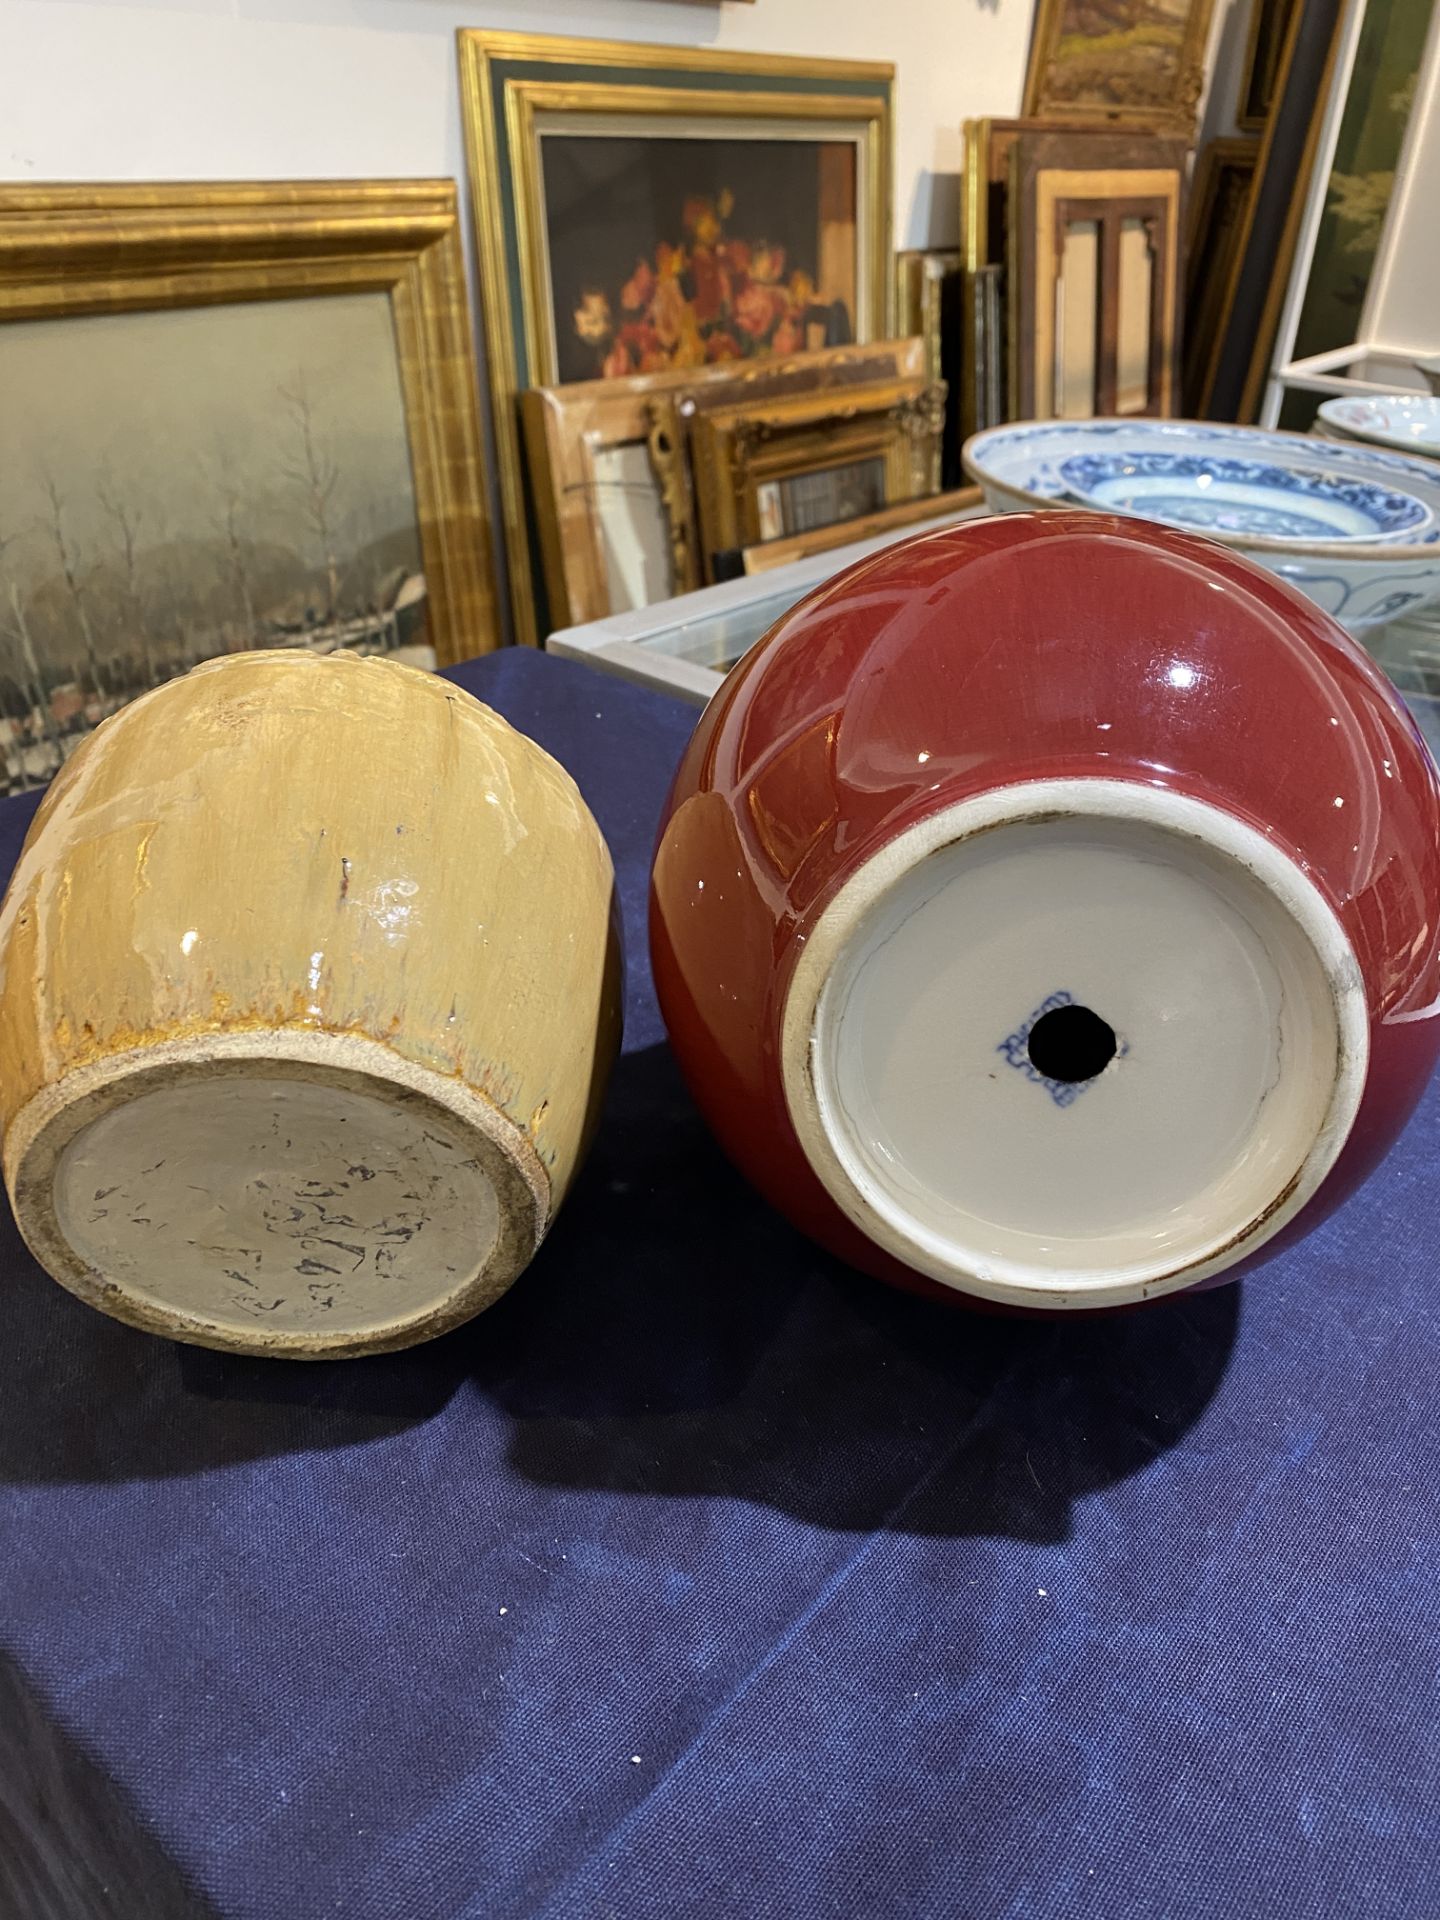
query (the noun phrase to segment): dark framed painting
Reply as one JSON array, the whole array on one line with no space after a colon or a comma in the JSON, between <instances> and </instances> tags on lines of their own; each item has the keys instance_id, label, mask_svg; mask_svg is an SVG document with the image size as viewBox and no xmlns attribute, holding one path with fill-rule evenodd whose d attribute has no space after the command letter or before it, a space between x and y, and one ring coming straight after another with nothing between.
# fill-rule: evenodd
<instances>
[{"instance_id":1,"label":"dark framed painting","mask_svg":"<svg viewBox=\"0 0 1440 1920\"><path fill-rule=\"evenodd\" d=\"M887 337L890 297L891 101L894 69L881 65L462 30L459 37L463 110L482 289L501 495L517 639L537 641L545 619L536 595L535 542L527 518L516 396L531 387L683 369Z\"/></svg>"},{"instance_id":2,"label":"dark framed painting","mask_svg":"<svg viewBox=\"0 0 1440 1920\"><path fill-rule=\"evenodd\" d=\"M1343 0L1296 0L1282 48L1272 106L1259 144L1251 192L1247 196L1226 284L1218 300L1218 335L1200 387L1196 408L1198 417L1245 423L1258 417L1315 163L1322 123L1329 109L1339 49L1347 15Z\"/></svg>"},{"instance_id":3,"label":"dark framed painting","mask_svg":"<svg viewBox=\"0 0 1440 1920\"><path fill-rule=\"evenodd\" d=\"M1197 160L1191 194L1191 208L1185 266L1186 273L1183 340L1182 392L1185 414L1194 416L1203 406L1210 370L1223 328L1226 297L1254 186L1259 147L1255 140L1227 137L1208 142Z\"/></svg>"},{"instance_id":4,"label":"dark framed painting","mask_svg":"<svg viewBox=\"0 0 1440 1920\"><path fill-rule=\"evenodd\" d=\"M859 163L853 141L814 139L702 140L640 134L602 136L559 132L541 136L550 333L558 382L679 369L852 342L860 310Z\"/></svg>"},{"instance_id":5,"label":"dark framed painting","mask_svg":"<svg viewBox=\"0 0 1440 1920\"><path fill-rule=\"evenodd\" d=\"M1297 0L1252 0L1246 50L1240 79L1236 121L1240 129L1251 132L1262 131L1270 114L1279 77L1286 38Z\"/></svg>"}]
</instances>

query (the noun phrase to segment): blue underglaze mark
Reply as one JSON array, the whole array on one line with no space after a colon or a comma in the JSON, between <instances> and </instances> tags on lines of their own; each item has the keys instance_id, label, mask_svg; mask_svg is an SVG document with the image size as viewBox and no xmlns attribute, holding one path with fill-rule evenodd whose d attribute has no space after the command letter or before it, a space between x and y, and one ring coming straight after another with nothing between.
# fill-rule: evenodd
<instances>
[{"instance_id":1,"label":"blue underglaze mark","mask_svg":"<svg viewBox=\"0 0 1440 1920\"><path fill-rule=\"evenodd\" d=\"M1012 1067L1019 1071L1031 1082L1045 1089L1054 1103L1061 1108L1068 1108L1095 1081L1061 1082L1039 1072L1030 1059L1028 1045L1031 1031L1043 1016L1061 1007L1076 1004L1074 994L1064 989L1054 991L1043 1000L1020 1026L1001 1041L996 1049ZM1121 1058L1128 1049L1122 1041L1116 1056Z\"/></svg>"}]
</instances>

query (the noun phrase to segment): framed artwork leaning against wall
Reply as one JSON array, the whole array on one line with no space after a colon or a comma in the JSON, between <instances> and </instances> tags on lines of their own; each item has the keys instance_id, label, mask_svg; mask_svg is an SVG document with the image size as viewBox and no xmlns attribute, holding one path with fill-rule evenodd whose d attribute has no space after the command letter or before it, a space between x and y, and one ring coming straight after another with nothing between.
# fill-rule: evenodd
<instances>
[{"instance_id":1,"label":"framed artwork leaning against wall","mask_svg":"<svg viewBox=\"0 0 1440 1920\"><path fill-rule=\"evenodd\" d=\"M48 780L78 737L129 698L217 653L265 647L386 653L418 665L446 664L499 644L456 194L452 182L397 182L0 188L0 770L9 790Z\"/></svg>"},{"instance_id":2,"label":"framed artwork leaning against wall","mask_svg":"<svg viewBox=\"0 0 1440 1920\"><path fill-rule=\"evenodd\" d=\"M944 426L944 388L930 384L922 374L846 391L738 404L698 413L691 427L698 523L707 578L713 581L744 571L745 548L872 515L894 505L932 496L933 456Z\"/></svg>"},{"instance_id":3,"label":"framed artwork leaning against wall","mask_svg":"<svg viewBox=\"0 0 1440 1920\"><path fill-rule=\"evenodd\" d=\"M1251 0L1250 19L1238 90L1236 123L1245 132L1263 131L1272 106L1290 20L1296 8L1296 0Z\"/></svg>"},{"instance_id":4,"label":"framed artwork leaning against wall","mask_svg":"<svg viewBox=\"0 0 1440 1920\"><path fill-rule=\"evenodd\" d=\"M691 446L693 421L711 408L789 397L831 395L925 372L926 344L917 337L785 356L780 355L526 390L519 398L526 445L529 494L538 536L550 622L555 627L582 624L696 589L706 578L696 512Z\"/></svg>"},{"instance_id":5,"label":"framed artwork leaning against wall","mask_svg":"<svg viewBox=\"0 0 1440 1920\"><path fill-rule=\"evenodd\" d=\"M1182 374L1182 402L1185 415L1199 414L1203 406L1210 363L1217 350L1225 316L1224 302L1253 190L1260 143L1251 139L1228 137L1209 141L1197 159L1191 186L1185 268L1185 305Z\"/></svg>"},{"instance_id":6,"label":"framed artwork leaning against wall","mask_svg":"<svg viewBox=\"0 0 1440 1920\"><path fill-rule=\"evenodd\" d=\"M1029 129L1017 135L1010 148L1007 205L1007 288L1008 396L1013 418L1086 418L1109 414L1167 416L1177 412L1185 146L1182 139L1101 131Z\"/></svg>"},{"instance_id":7,"label":"framed artwork leaning against wall","mask_svg":"<svg viewBox=\"0 0 1440 1920\"><path fill-rule=\"evenodd\" d=\"M468 30L459 34L461 87L516 638L534 643L553 622L537 599L536 546L524 492L517 396L529 388L691 369L885 337L890 301L891 67L880 65Z\"/></svg>"},{"instance_id":8,"label":"framed artwork leaning against wall","mask_svg":"<svg viewBox=\"0 0 1440 1920\"><path fill-rule=\"evenodd\" d=\"M1213 0L1038 0L1030 47L1023 107L1024 116L1192 135L1204 76L1204 64Z\"/></svg>"}]
</instances>

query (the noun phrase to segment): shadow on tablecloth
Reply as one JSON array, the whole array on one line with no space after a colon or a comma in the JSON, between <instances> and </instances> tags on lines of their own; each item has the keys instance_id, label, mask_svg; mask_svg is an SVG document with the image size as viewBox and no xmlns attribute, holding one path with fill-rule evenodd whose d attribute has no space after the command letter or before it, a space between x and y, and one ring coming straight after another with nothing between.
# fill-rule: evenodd
<instances>
[{"instance_id":1,"label":"shadow on tablecloth","mask_svg":"<svg viewBox=\"0 0 1440 1920\"><path fill-rule=\"evenodd\" d=\"M654 1047L621 1060L603 1131L584 1178L527 1280L500 1309L491 1340L472 1327L474 1378L512 1420L511 1462L540 1484L653 1496L720 1495L762 1503L834 1529L1063 1538L1074 1499L1143 1468L1184 1436L1222 1381L1238 1326L1240 1289L1229 1287L1128 1314L1024 1320L969 1313L893 1292L823 1255L753 1195L708 1137L666 1047Z\"/></svg>"},{"instance_id":2,"label":"shadow on tablecloth","mask_svg":"<svg viewBox=\"0 0 1440 1920\"><path fill-rule=\"evenodd\" d=\"M214 1920L214 1908L196 1892L97 1765L62 1733L8 1658L0 1654L0 1912L9 1920L180 1920Z\"/></svg>"},{"instance_id":3,"label":"shadow on tablecloth","mask_svg":"<svg viewBox=\"0 0 1440 1920\"><path fill-rule=\"evenodd\" d=\"M255 1360L174 1347L111 1322L68 1297L33 1266L7 1220L0 1241L0 1340L7 1355L7 1391L0 1409L0 1476L12 1480L108 1481L183 1474L258 1457L356 1445L431 1419L465 1382L500 1407L510 1424L509 1467L535 1484L641 1496L714 1495L762 1503L832 1529L1063 1538L1074 1500L1142 1468L1184 1436L1221 1382L1237 1329L1238 1288L1161 1303L1140 1313L1040 1321L976 1315L893 1293L821 1254L753 1194L713 1145L663 1045L621 1059L592 1161L531 1271L498 1307L450 1337L404 1354L319 1365Z\"/></svg>"}]
</instances>

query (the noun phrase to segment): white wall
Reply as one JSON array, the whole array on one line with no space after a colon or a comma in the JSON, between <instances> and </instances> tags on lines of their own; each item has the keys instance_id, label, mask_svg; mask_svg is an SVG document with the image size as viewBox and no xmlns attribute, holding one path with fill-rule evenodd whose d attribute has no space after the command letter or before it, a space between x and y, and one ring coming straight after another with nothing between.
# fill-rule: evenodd
<instances>
[{"instance_id":1,"label":"white wall","mask_svg":"<svg viewBox=\"0 0 1440 1920\"><path fill-rule=\"evenodd\" d=\"M102 0L0 0L0 180L464 176L453 45L456 26L473 25L772 52L890 60L897 66L896 244L957 244L960 123L969 114L1007 115L1019 110L1032 0L699 0L557 0L468 6L449 0L160 0L141 6Z\"/></svg>"}]
</instances>

